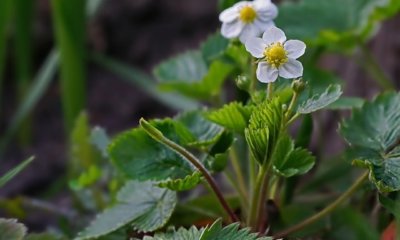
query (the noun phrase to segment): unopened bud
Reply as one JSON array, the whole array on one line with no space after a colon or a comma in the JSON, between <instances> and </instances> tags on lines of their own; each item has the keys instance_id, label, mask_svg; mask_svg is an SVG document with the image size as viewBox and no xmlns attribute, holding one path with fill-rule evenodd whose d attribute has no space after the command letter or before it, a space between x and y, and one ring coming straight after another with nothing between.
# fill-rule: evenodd
<instances>
[{"instance_id":1,"label":"unopened bud","mask_svg":"<svg viewBox=\"0 0 400 240\"><path fill-rule=\"evenodd\" d=\"M163 133L156 128L143 118L141 118L139 122L141 127L144 129L149 136L158 141L159 141L164 138L164 137Z\"/></svg>"},{"instance_id":2,"label":"unopened bud","mask_svg":"<svg viewBox=\"0 0 400 240\"><path fill-rule=\"evenodd\" d=\"M304 79L300 78L298 79L297 79L292 82L292 86L291 86L294 92L299 93L300 93L305 89L306 85L306 83L302 80Z\"/></svg>"},{"instance_id":3,"label":"unopened bud","mask_svg":"<svg viewBox=\"0 0 400 240\"><path fill-rule=\"evenodd\" d=\"M245 91L249 91L251 83L251 81L247 76L239 75L236 79L236 84L238 88Z\"/></svg>"}]
</instances>

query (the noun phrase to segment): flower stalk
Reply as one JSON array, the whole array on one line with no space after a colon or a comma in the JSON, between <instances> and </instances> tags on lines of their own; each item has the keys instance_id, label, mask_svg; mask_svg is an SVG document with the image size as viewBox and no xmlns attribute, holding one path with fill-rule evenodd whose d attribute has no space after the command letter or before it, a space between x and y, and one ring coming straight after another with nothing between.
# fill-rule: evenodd
<instances>
[{"instance_id":1,"label":"flower stalk","mask_svg":"<svg viewBox=\"0 0 400 240\"><path fill-rule=\"evenodd\" d=\"M200 171L211 188L214 192L221 205L226 212L230 218L231 222L239 222L239 219L230 207L223 196L222 192L221 192L212 176L196 157L184 148L183 147L164 136L163 133L149 123L145 119L141 118L140 121L140 126L145 130L147 134L155 140L165 145L177 153L181 155L192 164Z\"/></svg>"}]
</instances>

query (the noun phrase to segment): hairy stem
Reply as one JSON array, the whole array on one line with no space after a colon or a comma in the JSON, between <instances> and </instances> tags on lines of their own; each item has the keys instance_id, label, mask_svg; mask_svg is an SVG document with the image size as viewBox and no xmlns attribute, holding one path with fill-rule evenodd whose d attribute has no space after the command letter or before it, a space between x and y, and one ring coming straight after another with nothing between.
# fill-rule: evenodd
<instances>
[{"instance_id":1,"label":"hairy stem","mask_svg":"<svg viewBox=\"0 0 400 240\"><path fill-rule=\"evenodd\" d=\"M313 223L319 220L329 214L339 206L353 194L364 182L368 177L368 171L367 171L357 179L352 186L333 202L322 210L316 214L293 226L289 228L274 235L274 239L278 239L300 230Z\"/></svg>"},{"instance_id":2,"label":"hairy stem","mask_svg":"<svg viewBox=\"0 0 400 240\"><path fill-rule=\"evenodd\" d=\"M257 230L257 222L259 215L259 211L261 210L259 207L259 201L261 196L262 188L264 182L267 176L267 168L264 166L260 168L260 170L253 191L251 202L249 215L247 221L247 225L253 228L253 230Z\"/></svg>"},{"instance_id":3,"label":"hairy stem","mask_svg":"<svg viewBox=\"0 0 400 240\"><path fill-rule=\"evenodd\" d=\"M164 136L162 132L157 129L148 122L142 118L140 122L141 127L155 140L165 145L177 153L181 155L192 164L199 170L214 192L220 203L226 212L229 216L232 222L239 222L238 218L228 204L222 194L215 181L211 175L208 171L201 163L197 158L184 148L178 144L169 139Z\"/></svg>"}]
</instances>

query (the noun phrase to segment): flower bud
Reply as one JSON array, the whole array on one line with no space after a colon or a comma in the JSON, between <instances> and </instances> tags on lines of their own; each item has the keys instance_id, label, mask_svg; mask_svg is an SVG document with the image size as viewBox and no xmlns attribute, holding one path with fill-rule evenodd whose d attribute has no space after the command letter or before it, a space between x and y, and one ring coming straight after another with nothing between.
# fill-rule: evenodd
<instances>
[{"instance_id":1,"label":"flower bud","mask_svg":"<svg viewBox=\"0 0 400 240\"><path fill-rule=\"evenodd\" d=\"M298 79L297 79L292 82L292 86L291 86L294 92L299 93L300 93L305 89L306 85L306 83L302 80L304 79L300 78Z\"/></svg>"},{"instance_id":2,"label":"flower bud","mask_svg":"<svg viewBox=\"0 0 400 240\"><path fill-rule=\"evenodd\" d=\"M251 81L247 76L239 75L236 79L236 84L238 88L245 91L249 91L251 83Z\"/></svg>"},{"instance_id":3,"label":"flower bud","mask_svg":"<svg viewBox=\"0 0 400 240\"><path fill-rule=\"evenodd\" d=\"M143 118L141 118L139 122L141 127L144 129L149 136L158 141L159 141L164 138L163 133L156 128L148 122Z\"/></svg>"}]
</instances>

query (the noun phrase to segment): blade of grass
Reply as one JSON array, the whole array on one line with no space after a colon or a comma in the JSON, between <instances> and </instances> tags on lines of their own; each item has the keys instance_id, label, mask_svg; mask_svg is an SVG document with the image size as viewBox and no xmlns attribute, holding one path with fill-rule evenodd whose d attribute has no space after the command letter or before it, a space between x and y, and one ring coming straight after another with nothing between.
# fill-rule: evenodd
<instances>
[{"instance_id":1,"label":"blade of grass","mask_svg":"<svg viewBox=\"0 0 400 240\"><path fill-rule=\"evenodd\" d=\"M20 105L18 107L14 115L11 120L9 125L0 143L0 155L4 152L5 148L23 121L29 114L33 109L48 87L56 71L58 65L59 55L57 51L53 50L49 55L39 71L30 88Z\"/></svg>"},{"instance_id":2,"label":"blade of grass","mask_svg":"<svg viewBox=\"0 0 400 240\"><path fill-rule=\"evenodd\" d=\"M54 48L49 54L35 77L33 82L27 94L24 99L18 107L11 120L10 123L0 141L0 156L3 154L7 146L22 122L29 114L34 108L47 89L52 79L56 72L58 66L59 58L59 54L58 49ZM88 3L89 7L87 10L87 14L89 17L93 16L99 7L103 0L89 0ZM7 1L13 1L11 0L4 0Z\"/></svg>"},{"instance_id":3,"label":"blade of grass","mask_svg":"<svg viewBox=\"0 0 400 240\"><path fill-rule=\"evenodd\" d=\"M32 62L33 58L32 33L34 10L34 5L35 1L18 0L14 0L15 17L15 59L15 72L17 88L17 94L18 102L21 103L26 94L32 79L32 68L33 70ZM27 118L22 124L19 130L19 137L18 135L19 142L22 146L26 145L30 142L32 133L31 119Z\"/></svg>"},{"instance_id":4,"label":"blade of grass","mask_svg":"<svg viewBox=\"0 0 400 240\"><path fill-rule=\"evenodd\" d=\"M196 102L187 98L174 94L168 93L164 93L157 90L157 86L155 80L153 79L145 73L133 67L112 59L99 54L93 54L91 58L94 62L108 70L118 75L128 82L136 87L138 87L145 92L150 96L164 104L169 107L176 110L188 110L198 108L199 104Z\"/></svg>"},{"instance_id":5,"label":"blade of grass","mask_svg":"<svg viewBox=\"0 0 400 240\"><path fill-rule=\"evenodd\" d=\"M73 126L75 120L85 105L86 77L85 31L86 26L85 5L85 1L79 0L51 0L52 9L52 13L54 21L54 28L57 45L60 51L60 82L61 88L65 130L69 133Z\"/></svg>"},{"instance_id":6,"label":"blade of grass","mask_svg":"<svg viewBox=\"0 0 400 240\"><path fill-rule=\"evenodd\" d=\"M28 165L34 160L34 157L32 156L15 167L7 172L6 174L1 177L0 178L0 188L2 187L9 181L13 178L19 173Z\"/></svg>"},{"instance_id":7,"label":"blade of grass","mask_svg":"<svg viewBox=\"0 0 400 240\"><path fill-rule=\"evenodd\" d=\"M12 0L1 0L0 3L0 56L0 104L1 106L1 102L3 89L4 73L6 61L5 56L6 56L7 44L8 37L7 36L8 26L10 22Z\"/></svg>"}]
</instances>

